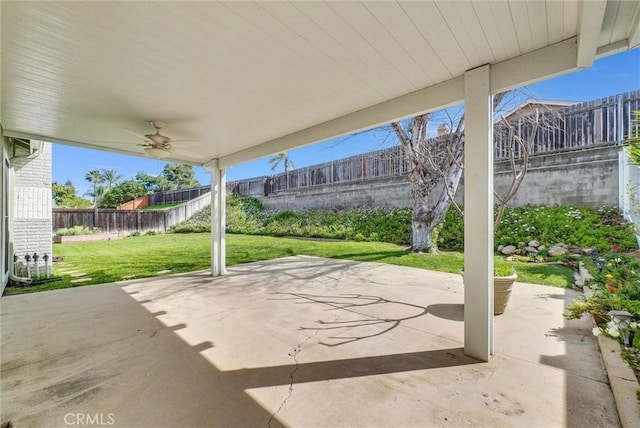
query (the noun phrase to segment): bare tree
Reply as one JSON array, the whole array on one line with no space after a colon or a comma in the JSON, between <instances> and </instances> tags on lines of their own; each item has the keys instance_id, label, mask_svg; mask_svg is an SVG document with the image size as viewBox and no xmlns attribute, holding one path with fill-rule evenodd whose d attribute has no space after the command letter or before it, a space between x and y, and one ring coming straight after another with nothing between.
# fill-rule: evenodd
<instances>
[{"instance_id":1,"label":"bare tree","mask_svg":"<svg viewBox=\"0 0 640 428\"><path fill-rule=\"evenodd\" d=\"M453 124L451 132L441 132L436 138L428 138L428 129L433 113L426 113L403 122L393 122L391 125L401 143L408 166L408 180L410 184L413 202L412 225L412 252L437 252L437 240L433 233L435 229L443 220L454 199L463 171L465 114ZM494 107L503 99L504 94L494 95ZM461 212L460 208L454 202L454 207Z\"/></svg>"},{"instance_id":2,"label":"bare tree","mask_svg":"<svg viewBox=\"0 0 640 428\"><path fill-rule=\"evenodd\" d=\"M518 191L520 186L526 175L529 164L529 155L537 134L540 115L536 109L535 113L524 118L526 123L529 127L528 132L525 134L518 130L503 116L493 132L501 132L506 139L507 151L509 155L509 159L511 174L511 183L506 193L501 195L494 191L494 197L498 202L498 206L494 221L494 233L498 228L507 205L511 201ZM518 161L516 158L516 151L520 155Z\"/></svg>"},{"instance_id":3,"label":"bare tree","mask_svg":"<svg viewBox=\"0 0 640 428\"><path fill-rule=\"evenodd\" d=\"M427 129L433 113L427 113L413 118L404 123L392 123L393 128L402 145L409 169L408 176L413 199L412 232L413 237L411 250L417 252L437 252L437 237L435 231L451 206L461 215L464 215L462 208L455 202L455 197L464 167L464 113L458 121L451 120L453 132L439 128L438 137L428 138ZM516 114L517 127L504 116L494 125L494 133L502 143L502 150L507 153L511 174L511 182L504 194L493 193L498 205L494 223L494 232L498 228L507 205L517 193L528 169L529 159L540 125L547 131L553 131L559 116L550 109L542 106ZM506 93L495 95L493 101L494 109L499 110L499 106L505 99ZM544 114L539 114L538 108L544 108Z\"/></svg>"}]
</instances>

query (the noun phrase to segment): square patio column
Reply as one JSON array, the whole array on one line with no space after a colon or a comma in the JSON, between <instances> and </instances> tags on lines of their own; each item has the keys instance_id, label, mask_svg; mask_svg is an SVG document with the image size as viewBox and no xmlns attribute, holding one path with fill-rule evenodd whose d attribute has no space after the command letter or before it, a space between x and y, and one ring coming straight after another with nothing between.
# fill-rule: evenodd
<instances>
[{"instance_id":1,"label":"square patio column","mask_svg":"<svg viewBox=\"0 0 640 428\"><path fill-rule=\"evenodd\" d=\"M204 165L205 169L211 174L211 270L212 276L220 276L226 274L226 244L225 240L226 208L226 177L225 170L219 168L219 160L215 159Z\"/></svg>"},{"instance_id":2,"label":"square patio column","mask_svg":"<svg viewBox=\"0 0 640 428\"><path fill-rule=\"evenodd\" d=\"M464 205L465 214L464 222L464 354L487 362L493 353L493 148L492 99L490 91L490 65L484 66L465 72L465 116Z\"/></svg>"}]
</instances>

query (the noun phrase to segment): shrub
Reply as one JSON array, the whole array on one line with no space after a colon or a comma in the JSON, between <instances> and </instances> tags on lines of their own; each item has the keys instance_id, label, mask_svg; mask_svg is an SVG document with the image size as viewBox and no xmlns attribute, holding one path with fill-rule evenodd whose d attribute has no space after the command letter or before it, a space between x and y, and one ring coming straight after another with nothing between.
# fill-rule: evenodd
<instances>
[{"instance_id":1,"label":"shrub","mask_svg":"<svg viewBox=\"0 0 640 428\"><path fill-rule=\"evenodd\" d=\"M637 244L633 232L632 224L626 223L617 208L611 207L603 207L598 210L583 207L577 208L567 206L549 207L529 207L506 208L502 221L494 235L494 243L496 247L500 245L516 245L520 242L526 243L532 240L536 240L548 246L561 242L571 245L582 247L592 247L600 251L610 251L613 245L621 250L636 248ZM439 245L448 249L462 250L464 243L464 229L463 219L453 210L448 211L439 236Z\"/></svg>"},{"instance_id":2,"label":"shrub","mask_svg":"<svg viewBox=\"0 0 640 428\"><path fill-rule=\"evenodd\" d=\"M115 186L103 196L100 202L100 208L116 208L124 203L135 199L146 194L147 190L143 184L139 182L130 180L121 183Z\"/></svg>"},{"instance_id":3,"label":"shrub","mask_svg":"<svg viewBox=\"0 0 640 428\"><path fill-rule=\"evenodd\" d=\"M410 244L412 235L411 224L412 208L362 208L343 210L274 211L265 209L257 199L237 194L227 195L226 218L226 230L232 233L341 239L360 241L377 241L401 244ZM536 240L548 247L559 242L582 247L592 247L601 252L611 251L612 247L624 250L637 247L631 224L625 222L616 208L604 207L599 210L561 206L557 207L533 207L507 208L494 238L495 245L514 245ZM462 251L464 247L464 223L462 217L452 209L447 212L443 224L439 226L438 245L446 249ZM171 231L177 233L210 232L210 208L207 207L189 220L175 227ZM546 255L544 249L539 255Z\"/></svg>"}]
</instances>

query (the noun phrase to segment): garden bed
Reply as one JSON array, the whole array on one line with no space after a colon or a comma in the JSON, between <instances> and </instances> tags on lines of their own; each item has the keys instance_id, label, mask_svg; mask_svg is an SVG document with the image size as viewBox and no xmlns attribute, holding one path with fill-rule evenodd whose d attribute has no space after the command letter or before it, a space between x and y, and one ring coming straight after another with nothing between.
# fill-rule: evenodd
<instances>
[{"instance_id":1,"label":"garden bed","mask_svg":"<svg viewBox=\"0 0 640 428\"><path fill-rule=\"evenodd\" d=\"M54 236L54 243L69 243L93 241L106 241L124 239L125 235L120 233L114 234L98 233L100 234L81 235L59 236Z\"/></svg>"}]
</instances>

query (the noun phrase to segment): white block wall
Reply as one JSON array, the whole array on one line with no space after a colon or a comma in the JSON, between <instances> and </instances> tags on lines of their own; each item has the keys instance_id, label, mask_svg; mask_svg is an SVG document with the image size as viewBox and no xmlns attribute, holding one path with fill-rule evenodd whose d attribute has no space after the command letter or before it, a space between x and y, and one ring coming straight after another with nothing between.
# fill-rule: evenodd
<instances>
[{"instance_id":1,"label":"white block wall","mask_svg":"<svg viewBox=\"0 0 640 428\"><path fill-rule=\"evenodd\" d=\"M31 159L24 157L30 153L24 149L18 149L12 161L14 175L13 180L14 185L13 194L13 231L14 253L18 255L20 260L24 261L24 257L28 252L32 256L34 252L43 257L45 253L52 257L52 201L51 182L52 152L50 143L42 143L41 154Z\"/></svg>"}]
</instances>

